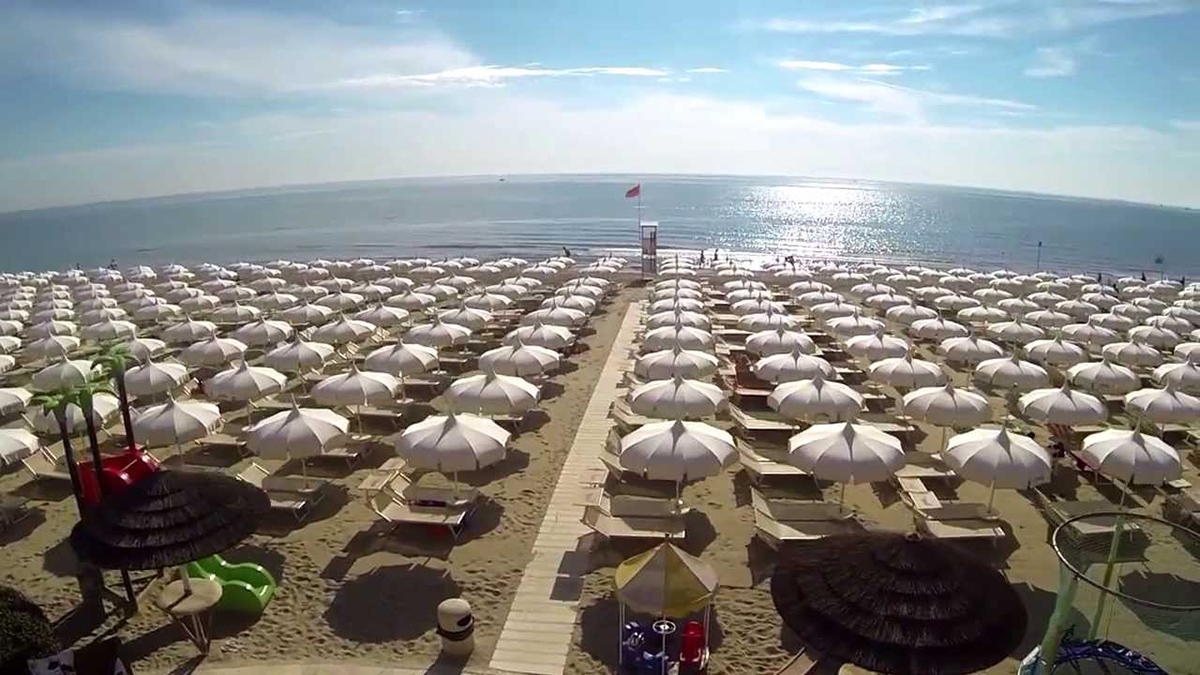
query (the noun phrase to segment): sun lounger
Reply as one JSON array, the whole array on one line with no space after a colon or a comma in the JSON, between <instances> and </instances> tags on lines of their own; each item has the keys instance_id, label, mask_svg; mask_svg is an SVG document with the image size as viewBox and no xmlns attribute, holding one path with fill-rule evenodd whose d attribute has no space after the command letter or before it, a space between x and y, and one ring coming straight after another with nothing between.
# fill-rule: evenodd
<instances>
[{"instance_id":1,"label":"sun lounger","mask_svg":"<svg viewBox=\"0 0 1200 675\"><path fill-rule=\"evenodd\" d=\"M1193 530L1200 531L1200 490L1185 490L1166 499L1162 507L1164 518L1172 522L1180 524Z\"/></svg>"},{"instance_id":2,"label":"sun lounger","mask_svg":"<svg viewBox=\"0 0 1200 675\"><path fill-rule=\"evenodd\" d=\"M943 460L939 454L909 453L907 457L907 463L894 475L898 478L906 478L944 480L956 478L957 476Z\"/></svg>"},{"instance_id":3,"label":"sun lounger","mask_svg":"<svg viewBox=\"0 0 1200 675\"><path fill-rule=\"evenodd\" d=\"M57 460L48 449L43 448L32 455L23 459L22 463L29 472L34 480L63 481L71 481L68 469Z\"/></svg>"},{"instance_id":4,"label":"sun lounger","mask_svg":"<svg viewBox=\"0 0 1200 675\"><path fill-rule=\"evenodd\" d=\"M27 507L29 501L27 498L8 495L0 495L0 531L2 531L10 526L15 524L31 514Z\"/></svg>"},{"instance_id":5,"label":"sun lounger","mask_svg":"<svg viewBox=\"0 0 1200 675\"><path fill-rule=\"evenodd\" d=\"M447 527L457 540L478 502L478 492L470 488L462 489L458 497L449 497L431 492L411 491L416 486L409 484L399 492L389 489L383 489L372 496L369 503L371 509L383 520L394 525L427 525Z\"/></svg>"},{"instance_id":6,"label":"sun lounger","mask_svg":"<svg viewBox=\"0 0 1200 675\"><path fill-rule=\"evenodd\" d=\"M586 505L581 522L594 531L608 539L662 539L674 537L683 539L686 535L685 520L683 514L661 515L617 515L612 512L612 503L609 495L602 493L596 504ZM627 502L618 507L620 511L633 502ZM633 510L651 508L634 506Z\"/></svg>"},{"instance_id":7,"label":"sun lounger","mask_svg":"<svg viewBox=\"0 0 1200 675\"><path fill-rule=\"evenodd\" d=\"M775 499L768 498L757 489L752 489L752 497L756 534L769 546L777 549L786 544L817 540L830 535L859 531L864 527L852 514L839 505L821 501L810 501Z\"/></svg>"},{"instance_id":8,"label":"sun lounger","mask_svg":"<svg viewBox=\"0 0 1200 675\"><path fill-rule=\"evenodd\" d=\"M897 475L892 478L901 495L902 499L913 508L919 511L924 510L940 508L941 503L938 497L930 491L920 477L902 477Z\"/></svg>"},{"instance_id":9,"label":"sun lounger","mask_svg":"<svg viewBox=\"0 0 1200 675\"><path fill-rule=\"evenodd\" d=\"M244 438L224 433L214 433L195 441L197 446L203 449L234 448L240 457L245 457L250 454Z\"/></svg>"},{"instance_id":10,"label":"sun lounger","mask_svg":"<svg viewBox=\"0 0 1200 675\"><path fill-rule=\"evenodd\" d=\"M690 510L672 496L666 497L657 495L653 496L642 494L612 494L605 492L601 497L598 503L605 512L615 517L647 517L651 518L679 516L686 515Z\"/></svg>"},{"instance_id":11,"label":"sun lounger","mask_svg":"<svg viewBox=\"0 0 1200 675\"><path fill-rule=\"evenodd\" d=\"M729 409L730 415L734 422L744 431L751 433L761 432L795 434L803 428L801 424L783 419L775 413L755 411L751 413L736 405L730 404Z\"/></svg>"},{"instance_id":12,"label":"sun lounger","mask_svg":"<svg viewBox=\"0 0 1200 675\"><path fill-rule=\"evenodd\" d=\"M653 419L633 412L630 408L628 401L624 398L617 398L613 403L610 411L610 415L615 422L625 430L630 431L639 428L643 425L657 421Z\"/></svg>"},{"instance_id":13,"label":"sun lounger","mask_svg":"<svg viewBox=\"0 0 1200 675\"><path fill-rule=\"evenodd\" d=\"M1065 501L1053 499L1042 490L1034 489L1035 503L1050 525L1056 528L1072 518L1092 514L1115 514L1120 508L1106 500ZM1108 545L1116 531L1116 515L1104 515L1073 522L1065 531L1066 536L1082 549L1093 543L1102 548ZM1126 521L1123 526L1123 532L1129 533L1139 529L1136 523Z\"/></svg>"},{"instance_id":14,"label":"sun lounger","mask_svg":"<svg viewBox=\"0 0 1200 675\"><path fill-rule=\"evenodd\" d=\"M792 478L809 476L810 474L786 462L764 455L753 444L738 438L735 443L739 453L739 462L752 482L756 483L765 478Z\"/></svg>"},{"instance_id":15,"label":"sun lounger","mask_svg":"<svg viewBox=\"0 0 1200 675\"><path fill-rule=\"evenodd\" d=\"M272 509L291 513L299 521L303 521L312 507L319 503L324 482L295 476L275 476L253 461L250 466L237 475L239 479L263 489L270 499Z\"/></svg>"},{"instance_id":16,"label":"sun lounger","mask_svg":"<svg viewBox=\"0 0 1200 675\"><path fill-rule=\"evenodd\" d=\"M993 544L1005 537L1006 533L997 517L988 513L986 507L981 504L955 502L928 509L914 509L914 521L918 530L940 539L969 540L986 540Z\"/></svg>"}]
</instances>

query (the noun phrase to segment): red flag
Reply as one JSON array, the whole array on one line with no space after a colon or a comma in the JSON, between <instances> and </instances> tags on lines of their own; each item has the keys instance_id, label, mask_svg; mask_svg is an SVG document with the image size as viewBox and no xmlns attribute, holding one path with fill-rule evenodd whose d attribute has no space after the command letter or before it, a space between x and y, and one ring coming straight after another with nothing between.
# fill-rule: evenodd
<instances>
[{"instance_id":1,"label":"red flag","mask_svg":"<svg viewBox=\"0 0 1200 675\"><path fill-rule=\"evenodd\" d=\"M640 197L641 188L640 183L627 190L625 194L625 198L631 198Z\"/></svg>"}]
</instances>

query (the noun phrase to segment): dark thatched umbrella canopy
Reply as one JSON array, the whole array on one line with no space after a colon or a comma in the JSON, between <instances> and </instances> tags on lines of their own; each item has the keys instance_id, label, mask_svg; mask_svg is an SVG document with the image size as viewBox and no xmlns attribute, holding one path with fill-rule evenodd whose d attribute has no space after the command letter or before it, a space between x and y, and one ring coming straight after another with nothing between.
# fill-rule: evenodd
<instances>
[{"instance_id":1,"label":"dark thatched umbrella canopy","mask_svg":"<svg viewBox=\"0 0 1200 675\"><path fill-rule=\"evenodd\" d=\"M1028 618L1018 596L1001 574L984 563L942 542L914 535L867 533L831 536L793 551L778 564L771 586L775 606L787 625L813 648L825 654L877 672L898 675L956 675L978 671L1002 661L1023 639Z\"/></svg>"},{"instance_id":2,"label":"dark thatched umbrella canopy","mask_svg":"<svg viewBox=\"0 0 1200 675\"><path fill-rule=\"evenodd\" d=\"M254 532L259 516L269 509L269 499L263 490L236 479L212 472L160 470L147 476L119 495L110 496L100 507L89 512L71 534L72 547L81 558L105 569L146 570L181 565L231 548Z\"/></svg>"}]
</instances>

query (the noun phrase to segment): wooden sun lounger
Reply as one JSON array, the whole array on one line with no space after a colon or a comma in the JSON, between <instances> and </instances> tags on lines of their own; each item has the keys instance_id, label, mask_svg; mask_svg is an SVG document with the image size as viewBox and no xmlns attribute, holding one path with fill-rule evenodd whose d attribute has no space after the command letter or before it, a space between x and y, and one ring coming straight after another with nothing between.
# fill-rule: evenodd
<instances>
[{"instance_id":1,"label":"wooden sun lounger","mask_svg":"<svg viewBox=\"0 0 1200 675\"><path fill-rule=\"evenodd\" d=\"M1191 529L1200 531L1200 490L1188 489L1167 498L1162 507L1163 517L1169 521L1180 524Z\"/></svg>"},{"instance_id":2,"label":"wooden sun lounger","mask_svg":"<svg viewBox=\"0 0 1200 675\"><path fill-rule=\"evenodd\" d=\"M383 489L370 499L370 508L383 520L395 526L404 525L429 525L447 527L456 540L463 529L470 514L474 508L474 504L458 506L433 506L417 504L397 499L394 493Z\"/></svg>"},{"instance_id":3,"label":"wooden sun lounger","mask_svg":"<svg viewBox=\"0 0 1200 675\"><path fill-rule=\"evenodd\" d=\"M245 457L250 454L244 438L226 433L214 433L195 441L197 446L203 449L216 448L234 448L240 457Z\"/></svg>"},{"instance_id":4,"label":"wooden sun lounger","mask_svg":"<svg viewBox=\"0 0 1200 675\"><path fill-rule=\"evenodd\" d=\"M34 480L65 481L71 481L68 469L59 462L47 449L43 448L32 455L23 459L22 463L29 472Z\"/></svg>"},{"instance_id":5,"label":"wooden sun lounger","mask_svg":"<svg viewBox=\"0 0 1200 675\"><path fill-rule=\"evenodd\" d=\"M19 522L33 513L26 508L29 501L27 498L9 495L0 495L0 531Z\"/></svg>"},{"instance_id":6,"label":"wooden sun lounger","mask_svg":"<svg viewBox=\"0 0 1200 675\"><path fill-rule=\"evenodd\" d=\"M610 416L618 425L627 430L633 430L646 424L658 421L636 413L631 410L628 401L624 398L618 398L613 401L610 411Z\"/></svg>"},{"instance_id":7,"label":"wooden sun lounger","mask_svg":"<svg viewBox=\"0 0 1200 675\"><path fill-rule=\"evenodd\" d=\"M863 526L853 515L838 505L820 501L809 501L770 499L756 489L751 489L756 533L768 546L777 549L786 544L811 541L835 534L842 534L861 530Z\"/></svg>"},{"instance_id":8,"label":"wooden sun lounger","mask_svg":"<svg viewBox=\"0 0 1200 675\"><path fill-rule=\"evenodd\" d=\"M289 512L300 522L304 520L312 507L319 503L324 482L292 476L274 476L259 464L252 462L250 466L237 475L237 478L258 487L266 492L271 501L271 509Z\"/></svg>"},{"instance_id":9,"label":"wooden sun lounger","mask_svg":"<svg viewBox=\"0 0 1200 675\"><path fill-rule=\"evenodd\" d=\"M581 522L595 532L608 539L616 540L625 539L645 539L660 540L670 538L684 539L686 535L686 529L683 517L616 517L602 511L599 505L586 505Z\"/></svg>"},{"instance_id":10,"label":"wooden sun lounger","mask_svg":"<svg viewBox=\"0 0 1200 675\"><path fill-rule=\"evenodd\" d=\"M943 460L939 454L908 453L907 458L908 462L895 474L896 478L947 480L958 477Z\"/></svg>"},{"instance_id":11,"label":"wooden sun lounger","mask_svg":"<svg viewBox=\"0 0 1200 675\"><path fill-rule=\"evenodd\" d=\"M919 511L940 508L942 505L938 497L928 489L919 477L908 477L894 476L893 481L897 487L902 497L912 508Z\"/></svg>"},{"instance_id":12,"label":"wooden sun lounger","mask_svg":"<svg viewBox=\"0 0 1200 675\"><path fill-rule=\"evenodd\" d=\"M1036 488L1034 492L1036 505L1051 526L1056 528L1069 520L1082 515L1117 512L1120 508L1106 500L1064 501L1054 500L1042 490ZM1104 516L1074 522L1066 530L1066 535L1082 548L1090 541L1100 544L1109 542L1116 531L1116 516ZM1129 533L1139 529L1136 523L1126 521L1122 532Z\"/></svg>"},{"instance_id":13,"label":"wooden sun lounger","mask_svg":"<svg viewBox=\"0 0 1200 675\"><path fill-rule=\"evenodd\" d=\"M924 509L914 509L914 522L918 530L940 539L971 540L986 540L994 544L1005 537L1006 533L998 518L988 514L985 505L970 503L950 503L936 508Z\"/></svg>"},{"instance_id":14,"label":"wooden sun lounger","mask_svg":"<svg viewBox=\"0 0 1200 675\"><path fill-rule=\"evenodd\" d=\"M739 427L748 432L776 432L789 434L797 432L804 427L799 423L784 420L774 413L769 414L757 412L751 414L740 407L732 404L729 407L730 416Z\"/></svg>"},{"instance_id":15,"label":"wooden sun lounger","mask_svg":"<svg viewBox=\"0 0 1200 675\"><path fill-rule=\"evenodd\" d=\"M737 439L736 444L739 454L739 462L752 482L756 483L765 478L789 478L810 476L810 474L786 462L775 459L762 454L752 444L741 439Z\"/></svg>"}]
</instances>

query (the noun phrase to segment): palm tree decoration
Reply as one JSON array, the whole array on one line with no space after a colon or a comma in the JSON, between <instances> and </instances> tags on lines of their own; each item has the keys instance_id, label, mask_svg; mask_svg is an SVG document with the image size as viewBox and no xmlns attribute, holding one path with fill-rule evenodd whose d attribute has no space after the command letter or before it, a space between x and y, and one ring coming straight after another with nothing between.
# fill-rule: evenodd
<instances>
[{"instance_id":1,"label":"palm tree decoration","mask_svg":"<svg viewBox=\"0 0 1200 675\"><path fill-rule=\"evenodd\" d=\"M109 385L107 375L102 374L93 376L80 385L76 386L73 391L73 401L82 411L91 452L93 465L96 474L98 494L102 499L105 493L98 436L95 424L94 407L94 396L99 393L106 393L115 395Z\"/></svg>"},{"instance_id":2,"label":"palm tree decoration","mask_svg":"<svg viewBox=\"0 0 1200 675\"><path fill-rule=\"evenodd\" d=\"M73 392L69 389L39 394L33 399L33 404L40 406L46 414L53 414L58 425L62 444L77 506L81 516L84 510L81 499L81 486L73 449L70 440L70 435L67 425L66 410L68 405L74 402Z\"/></svg>"},{"instance_id":3,"label":"palm tree decoration","mask_svg":"<svg viewBox=\"0 0 1200 675\"><path fill-rule=\"evenodd\" d=\"M131 411L126 388L125 375L128 361L133 358L127 347L123 345L115 345L108 348L95 358L94 362L99 365L106 378L110 378L116 383L116 394L118 399L126 436L126 445L129 450L135 449Z\"/></svg>"}]
</instances>

